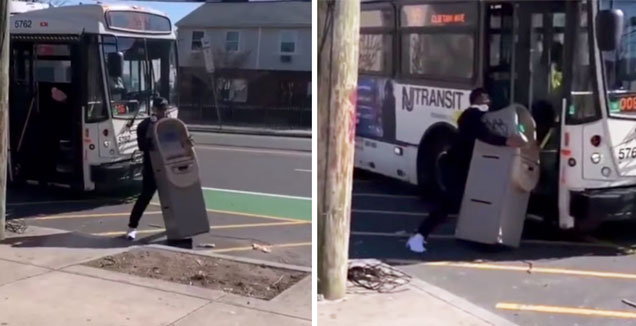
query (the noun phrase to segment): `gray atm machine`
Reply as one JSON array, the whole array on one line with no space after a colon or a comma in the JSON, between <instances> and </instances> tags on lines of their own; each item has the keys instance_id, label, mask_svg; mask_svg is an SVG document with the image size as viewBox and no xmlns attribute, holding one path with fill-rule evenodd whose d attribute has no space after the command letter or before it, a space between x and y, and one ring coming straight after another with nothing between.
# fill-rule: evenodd
<instances>
[{"instance_id":1,"label":"gray atm machine","mask_svg":"<svg viewBox=\"0 0 636 326\"><path fill-rule=\"evenodd\" d=\"M200 181L197 159L185 125L179 119L165 118L157 121L150 131L153 144L150 155L158 190L168 240L179 240L188 238L199 234L208 233L210 228Z\"/></svg>"},{"instance_id":2,"label":"gray atm machine","mask_svg":"<svg viewBox=\"0 0 636 326\"><path fill-rule=\"evenodd\" d=\"M501 110L485 114L484 119L491 130L500 135L506 137L514 133L522 134L529 142L525 147L517 148L494 146L476 140L468 177L455 233L456 238L486 244L499 244L515 247L519 246L525 220L530 193L536 186L539 180L539 148L536 142L535 123L529 111L521 105L515 104Z\"/></svg>"}]
</instances>

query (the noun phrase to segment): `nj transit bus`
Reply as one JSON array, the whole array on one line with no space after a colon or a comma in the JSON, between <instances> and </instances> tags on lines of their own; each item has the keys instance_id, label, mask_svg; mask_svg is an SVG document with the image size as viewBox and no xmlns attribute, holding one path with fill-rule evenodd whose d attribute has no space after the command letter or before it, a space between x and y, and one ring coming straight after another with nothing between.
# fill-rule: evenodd
<instances>
[{"instance_id":1,"label":"nj transit bus","mask_svg":"<svg viewBox=\"0 0 636 326\"><path fill-rule=\"evenodd\" d=\"M136 145L136 129L141 120L147 117L153 96L159 95L169 99L172 104L176 103L177 58L175 34L170 20L165 14L136 6L114 5L77 5L29 11L11 17L10 110L10 158L9 177L12 182L21 183L30 181L61 186L83 191L90 191L100 187L116 186L139 176L141 169L141 156Z\"/></svg>"},{"instance_id":2,"label":"nj transit bus","mask_svg":"<svg viewBox=\"0 0 636 326\"><path fill-rule=\"evenodd\" d=\"M547 107L555 111L556 118L541 122L541 180L531 199L531 213L546 217L557 217L560 228L591 229L606 220L632 219L636 213L636 56L636 2L623 0L541 1L511 1L461 0L453 1L396 0L392 1L362 1L355 167L417 185L428 192L435 192L444 188L440 172L444 157L456 133L456 122L461 112L469 106L469 91L477 87L484 87L490 92L494 110L515 103L523 104L534 114Z\"/></svg>"}]
</instances>

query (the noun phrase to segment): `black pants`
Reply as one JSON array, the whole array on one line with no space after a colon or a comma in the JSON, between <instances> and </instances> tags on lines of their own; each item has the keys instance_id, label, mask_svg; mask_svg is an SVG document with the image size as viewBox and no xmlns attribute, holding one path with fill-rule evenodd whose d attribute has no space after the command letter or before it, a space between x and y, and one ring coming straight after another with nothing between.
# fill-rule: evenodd
<instances>
[{"instance_id":1,"label":"black pants","mask_svg":"<svg viewBox=\"0 0 636 326\"><path fill-rule=\"evenodd\" d=\"M157 189L155 180L154 175L151 170L144 168L143 175L142 187L142 191L135 204L133 208L130 216L129 225L127 225L131 228L137 228L140 220L144 212L151 200L155 193Z\"/></svg>"},{"instance_id":2,"label":"black pants","mask_svg":"<svg viewBox=\"0 0 636 326\"><path fill-rule=\"evenodd\" d=\"M446 220L449 214L458 212L459 210L464 192L466 180L463 169L452 168L448 170L444 179L446 187L446 191L442 193L436 205L429 215L420 225L417 232L427 238L428 238L429 234Z\"/></svg>"}]
</instances>

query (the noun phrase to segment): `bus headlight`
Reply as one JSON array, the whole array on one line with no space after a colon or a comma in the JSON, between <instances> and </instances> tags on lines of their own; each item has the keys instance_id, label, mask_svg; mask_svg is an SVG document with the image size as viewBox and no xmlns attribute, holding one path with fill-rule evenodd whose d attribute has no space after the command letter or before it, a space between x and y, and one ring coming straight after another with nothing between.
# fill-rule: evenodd
<instances>
[{"instance_id":1,"label":"bus headlight","mask_svg":"<svg viewBox=\"0 0 636 326\"><path fill-rule=\"evenodd\" d=\"M109 147L110 146L110 142L107 140L106 139L103 143L103 144L105 147Z\"/></svg>"},{"instance_id":2,"label":"bus headlight","mask_svg":"<svg viewBox=\"0 0 636 326\"><path fill-rule=\"evenodd\" d=\"M596 164L600 163L601 159L602 159L602 155L599 153L594 153L591 155L591 159L592 163Z\"/></svg>"},{"instance_id":3,"label":"bus headlight","mask_svg":"<svg viewBox=\"0 0 636 326\"><path fill-rule=\"evenodd\" d=\"M605 177L609 177L611 173L611 169L608 167L603 167L601 171L602 175Z\"/></svg>"}]
</instances>

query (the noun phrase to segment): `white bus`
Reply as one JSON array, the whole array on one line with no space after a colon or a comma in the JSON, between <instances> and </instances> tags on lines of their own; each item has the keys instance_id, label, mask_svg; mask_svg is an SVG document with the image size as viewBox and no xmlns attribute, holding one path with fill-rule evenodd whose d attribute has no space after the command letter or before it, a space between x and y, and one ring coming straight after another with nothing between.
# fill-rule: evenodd
<instances>
[{"instance_id":1,"label":"white bus","mask_svg":"<svg viewBox=\"0 0 636 326\"><path fill-rule=\"evenodd\" d=\"M9 179L13 182L34 181L44 185L53 184L83 191L120 185L139 176L141 167L141 157L136 144L136 127L148 114L153 96L163 96L176 105L177 55L175 34L170 20L165 14L136 6L112 5L78 5L31 11L11 17L10 110ZM61 97L53 94L66 94L66 100Z\"/></svg>"},{"instance_id":2,"label":"white bus","mask_svg":"<svg viewBox=\"0 0 636 326\"><path fill-rule=\"evenodd\" d=\"M463 109L469 106L469 91L477 87L484 87L490 92L494 109L518 102L535 112L541 107L551 107L558 117L539 126L543 131L541 162L541 181L532 198L531 211L545 217L557 217L560 228L593 228L602 221L634 218L636 211L636 61L636 2L623 0L523 1L452 0L446 1L422 0L362 1L355 166L359 168L404 181L434 192L444 188L439 171L445 154L456 132L456 120Z\"/></svg>"}]
</instances>

